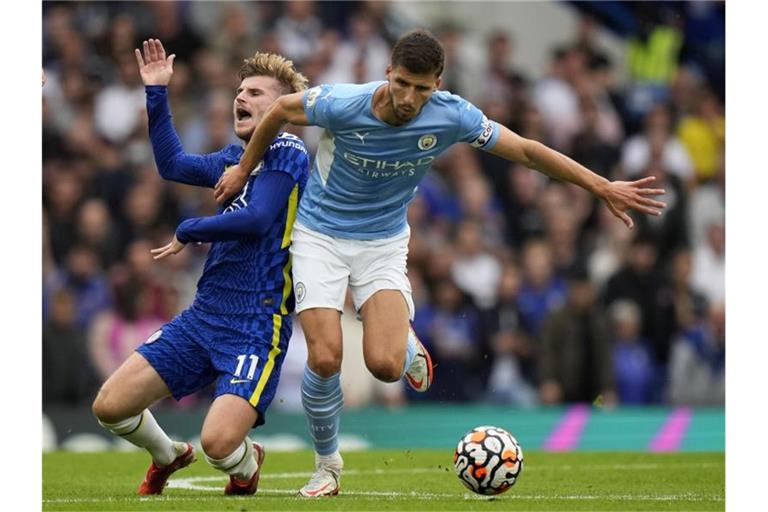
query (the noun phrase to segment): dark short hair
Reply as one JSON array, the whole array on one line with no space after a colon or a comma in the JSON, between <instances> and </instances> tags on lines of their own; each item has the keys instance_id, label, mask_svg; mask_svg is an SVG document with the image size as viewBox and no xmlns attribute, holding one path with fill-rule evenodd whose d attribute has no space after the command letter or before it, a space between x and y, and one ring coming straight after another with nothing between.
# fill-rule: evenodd
<instances>
[{"instance_id":1,"label":"dark short hair","mask_svg":"<svg viewBox=\"0 0 768 512\"><path fill-rule=\"evenodd\" d=\"M434 73L438 78L443 72L445 56L443 47L439 40L427 30L420 29L409 32L398 39L393 48L391 56L391 63L392 67L400 65L410 72L416 74Z\"/></svg>"}]
</instances>

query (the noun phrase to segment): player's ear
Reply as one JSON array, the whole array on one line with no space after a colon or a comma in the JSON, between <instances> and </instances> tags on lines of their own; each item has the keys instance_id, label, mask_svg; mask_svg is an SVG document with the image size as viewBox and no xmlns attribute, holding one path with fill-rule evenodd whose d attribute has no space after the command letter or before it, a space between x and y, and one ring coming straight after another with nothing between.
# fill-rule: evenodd
<instances>
[{"instance_id":1,"label":"player's ear","mask_svg":"<svg viewBox=\"0 0 768 512\"><path fill-rule=\"evenodd\" d=\"M390 79L390 75L392 70L392 67L390 63L389 66L388 64L385 71L385 75L388 81Z\"/></svg>"},{"instance_id":2,"label":"player's ear","mask_svg":"<svg viewBox=\"0 0 768 512\"><path fill-rule=\"evenodd\" d=\"M437 90L440 88L442 82L441 81L441 77L438 77L435 83L434 89Z\"/></svg>"}]
</instances>

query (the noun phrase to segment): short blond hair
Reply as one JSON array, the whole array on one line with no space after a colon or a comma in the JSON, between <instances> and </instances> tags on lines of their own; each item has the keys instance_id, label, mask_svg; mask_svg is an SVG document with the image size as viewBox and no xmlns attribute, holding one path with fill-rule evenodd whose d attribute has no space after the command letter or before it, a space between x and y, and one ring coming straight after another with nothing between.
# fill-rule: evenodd
<instances>
[{"instance_id":1,"label":"short blond hair","mask_svg":"<svg viewBox=\"0 0 768 512\"><path fill-rule=\"evenodd\" d=\"M292 61L280 55L272 53L268 53L256 52L253 57L246 59L240 69L238 75L241 81L246 78L252 76L268 76L277 80L280 84L284 93L292 93L302 91L306 89L308 84L308 79L301 73L296 70Z\"/></svg>"}]
</instances>

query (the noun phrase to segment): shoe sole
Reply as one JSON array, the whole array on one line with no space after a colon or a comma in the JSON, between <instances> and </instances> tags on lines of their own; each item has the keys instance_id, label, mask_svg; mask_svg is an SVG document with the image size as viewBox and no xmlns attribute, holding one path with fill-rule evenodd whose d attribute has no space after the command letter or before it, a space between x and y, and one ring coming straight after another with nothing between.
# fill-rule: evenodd
<instances>
[{"instance_id":1,"label":"shoe sole","mask_svg":"<svg viewBox=\"0 0 768 512\"><path fill-rule=\"evenodd\" d=\"M144 493L141 492L141 486L137 492L138 495L144 496L161 495L166 486L167 486L168 480L174 473L192 464L197 460L195 451L193 445L190 443L186 443L187 447L187 451L181 455L180 465L169 474L161 489L158 492Z\"/></svg>"},{"instance_id":2,"label":"shoe sole","mask_svg":"<svg viewBox=\"0 0 768 512\"><path fill-rule=\"evenodd\" d=\"M253 450L257 453L257 463L258 467L255 475L254 488L252 492L227 492L226 487L224 494L229 496L244 495L251 495L255 494L258 490L258 486L260 478L260 474L265 456L265 451L263 445L253 441L252 446Z\"/></svg>"},{"instance_id":3,"label":"shoe sole","mask_svg":"<svg viewBox=\"0 0 768 512\"><path fill-rule=\"evenodd\" d=\"M298 497L305 498L319 498L337 496L339 493L340 489L340 485L338 485L334 490L328 493L321 494L315 495L309 495L303 494L300 490L297 494Z\"/></svg>"},{"instance_id":4,"label":"shoe sole","mask_svg":"<svg viewBox=\"0 0 768 512\"><path fill-rule=\"evenodd\" d=\"M426 392L431 386L433 379L434 370L430 354L421 342L414 332L414 336L422 352L415 356L422 356L425 358L428 372L427 377L427 385L422 389L415 386L412 381L411 377L406 374L406 379L411 387L414 391L421 392Z\"/></svg>"},{"instance_id":5,"label":"shoe sole","mask_svg":"<svg viewBox=\"0 0 768 512\"><path fill-rule=\"evenodd\" d=\"M336 487L331 491L327 493L312 495L303 494L301 490L297 494L298 497L305 498L316 498L329 497L338 495L340 488L340 483L338 479L336 480L337 484Z\"/></svg>"}]
</instances>

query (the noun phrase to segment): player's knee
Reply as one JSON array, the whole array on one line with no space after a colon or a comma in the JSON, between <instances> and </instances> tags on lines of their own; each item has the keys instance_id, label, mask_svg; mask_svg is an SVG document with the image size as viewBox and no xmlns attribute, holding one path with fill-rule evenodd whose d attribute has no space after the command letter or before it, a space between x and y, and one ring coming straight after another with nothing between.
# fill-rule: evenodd
<instances>
[{"instance_id":1,"label":"player's knee","mask_svg":"<svg viewBox=\"0 0 768 512\"><path fill-rule=\"evenodd\" d=\"M317 374L325 378L331 377L339 372L341 368L341 356L328 351L317 354L310 354L308 361L310 368Z\"/></svg>"},{"instance_id":2,"label":"player's knee","mask_svg":"<svg viewBox=\"0 0 768 512\"><path fill-rule=\"evenodd\" d=\"M201 435L201 446L206 456L211 459L221 460L227 457L234 452L243 441L243 437L238 433L237 436L233 431L219 430L212 430L210 431L203 431Z\"/></svg>"},{"instance_id":3,"label":"player's knee","mask_svg":"<svg viewBox=\"0 0 768 512\"><path fill-rule=\"evenodd\" d=\"M92 412L97 419L103 423L115 423L125 419L117 403L112 397L108 388L102 386L92 404Z\"/></svg>"},{"instance_id":4,"label":"player's knee","mask_svg":"<svg viewBox=\"0 0 768 512\"><path fill-rule=\"evenodd\" d=\"M395 382L401 377L403 363L391 357L380 356L380 357L366 359L366 365L372 375L379 380L386 382Z\"/></svg>"}]
</instances>

